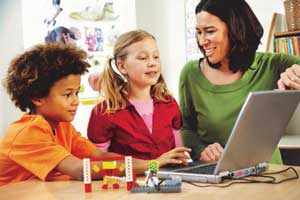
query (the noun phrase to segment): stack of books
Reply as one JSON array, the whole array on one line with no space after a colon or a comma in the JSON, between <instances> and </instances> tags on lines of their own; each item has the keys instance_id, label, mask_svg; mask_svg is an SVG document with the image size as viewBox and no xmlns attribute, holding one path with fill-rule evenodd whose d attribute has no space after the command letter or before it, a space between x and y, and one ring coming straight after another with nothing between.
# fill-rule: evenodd
<instances>
[{"instance_id":1,"label":"stack of books","mask_svg":"<svg viewBox=\"0 0 300 200\"><path fill-rule=\"evenodd\" d=\"M274 43L274 52L283 53L285 53L297 56L300 55L299 51L300 45L300 35L296 36L279 37L275 38Z\"/></svg>"}]
</instances>

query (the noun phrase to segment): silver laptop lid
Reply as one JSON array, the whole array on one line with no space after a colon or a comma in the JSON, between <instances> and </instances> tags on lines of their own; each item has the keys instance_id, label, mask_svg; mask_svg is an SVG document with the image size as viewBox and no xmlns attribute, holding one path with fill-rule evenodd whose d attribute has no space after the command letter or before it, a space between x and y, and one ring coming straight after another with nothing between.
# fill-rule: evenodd
<instances>
[{"instance_id":1,"label":"silver laptop lid","mask_svg":"<svg viewBox=\"0 0 300 200\"><path fill-rule=\"evenodd\" d=\"M239 114L225 148L215 170L214 174L219 174L219 172L230 171L251 167L263 162L270 160L275 149L281 137L284 133L285 129L297 106L300 100L300 91L283 91L275 90L273 91L268 91L250 92Z\"/></svg>"}]
</instances>

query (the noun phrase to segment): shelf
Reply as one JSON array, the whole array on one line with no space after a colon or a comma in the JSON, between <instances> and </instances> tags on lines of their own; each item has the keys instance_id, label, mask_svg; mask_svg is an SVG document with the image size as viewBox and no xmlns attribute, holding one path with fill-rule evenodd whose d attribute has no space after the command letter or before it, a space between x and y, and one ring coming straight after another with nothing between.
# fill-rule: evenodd
<instances>
[{"instance_id":1,"label":"shelf","mask_svg":"<svg viewBox=\"0 0 300 200\"><path fill-rule=\"evenodd\" d=\"M273 13L268 34L266 46L266 52L270 52L269 51L273 52L273 45L274 33L281 32L287 30L286 20L284 15L280 13Z\"/></svg>"},{"instance_id":2,"label":"shelf","mask_svg":"<svg viewBox=\"0 0 300 200\"><path fill-rule=\"evenodd\" d=\"M274 33L274 37L280 37L295 36L300 35L300 30L296 31L290 31L280 32L276 32Z\"/></svg>"},{"instance_id":3,"label":"shelf","mask_svg":"<svg viewBox=\"0 0 300 200\"><path fill-rule=\"evenodd\" d=\"M300 135L284 135L281 139L279 143L279 148L282 149L300 149Z\"/></svg>"},{"instance_id":4,"label":"shelf","mask_svg":"<svg viewBox=\"0 0 300 200\"><path fill-rule=\"evenodd\" d=\"M100 102L99 98L95 97L92 97L88 98L80 98L80 102L84 105L95 105Z\"/></svg>"}]
</instances>

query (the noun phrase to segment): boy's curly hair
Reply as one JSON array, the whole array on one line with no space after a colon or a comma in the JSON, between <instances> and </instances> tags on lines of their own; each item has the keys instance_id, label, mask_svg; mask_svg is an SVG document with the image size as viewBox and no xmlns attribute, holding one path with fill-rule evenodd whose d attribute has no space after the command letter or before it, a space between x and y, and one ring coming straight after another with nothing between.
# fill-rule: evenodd
<instances>
[{"instance_id":1,"label":"boy's curly hair","mask_svg":"<svg viewBox=\"0 0 300 200\"><path fill-rule=\"evenodd\" d=\"M25 112L29 109L31 112L35 108L31 98L40 98L47 97L52 86L59 80L71 74L81 75L88 71L90 66L86 60L87 58L87 53L74 45L69 45L58 43L46 43L44 44L40 44L35 46L29 50L13 59L10 64L7 74L3 81L4 86L11 99L18 108Z\"/></svg>"}]
</instances>

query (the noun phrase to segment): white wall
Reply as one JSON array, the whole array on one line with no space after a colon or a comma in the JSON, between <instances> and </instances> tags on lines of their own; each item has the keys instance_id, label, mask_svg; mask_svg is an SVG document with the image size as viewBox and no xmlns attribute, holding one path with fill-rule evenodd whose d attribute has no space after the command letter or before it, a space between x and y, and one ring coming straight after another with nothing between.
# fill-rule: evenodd
<instances>
[{"instance_id":1,"label":"white wall","mask_svg":"<svg viewBox=\"0 0 300 200\"><path fill-rule=\"evenodd\" d=\"M264 29L264 34L262 40L262 44L260 45L258 50L264 52L266 49L267 38L268 36L270 24L271 24L272 14L276 12L279 13L284 13L283 0L281 1L275 0L246 0L250 6L251 7L261 23Z\"/></svg>"},{"instance_id":2,"label":"white wall","mask_svg":"<svg viewBox=\"0 0 300 200\"><path fill-rule=\"evenodd\" d=\"M168 87L177 99L178 93L177 89L178 84L179 76L181 69L185 63L185 17L184 8L185 4L185 0L140 0L136 0L136 12L137 28L146 30L153 34L156 37L160 54L162 65L162 72L168 86Z\"/></svg>"},{"instance_id":3,"label":"white wall","mask_svg":"<svg viewBox=\"0 0 300 200\"><path fill-rule=\"evenodd\" d=\"M0 13L0 31L1 35L0 40L0 78L1 82L0 91L0 139L1 139L8 125L11 121L16 120L21 113L18 109L16 109L9 99L2 85L2 81L7 70L8 65L11 59L17 54L23 51L22 25L21 20L21 4L20 0L1 0Z\"/></svg>"},{"instance_id":4,"label":"white wall","mask_svg":"<svg viewBox=\"0 0 300 200\"><path fill-rule=\"evenodd\" d=\"M44 42L44 38L47 34L48 28L43 22L46 16L51 16L52 0L20 0L25 3L23 3L22 9L23 13L22 21L23 25L23 34L24 44L25 48L29 47L37 43ZM55 26L77 27L86 26L95 26L95 22L91 22L83 21L73 20L69 17L69 13L76 11L81 12L85 10L87 6L95 6L96 0L64 0L59 4L64 10L58 15ZM135 0L114 0L115 4L114 9L118 10L121 17L120 23L118 29L121 30L130 30L135 28ZM97 0L100 2L104 3L104 0ZM101 22L97 23L101 26Z\"/></svg>"}]
</instances>

